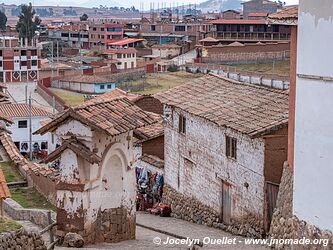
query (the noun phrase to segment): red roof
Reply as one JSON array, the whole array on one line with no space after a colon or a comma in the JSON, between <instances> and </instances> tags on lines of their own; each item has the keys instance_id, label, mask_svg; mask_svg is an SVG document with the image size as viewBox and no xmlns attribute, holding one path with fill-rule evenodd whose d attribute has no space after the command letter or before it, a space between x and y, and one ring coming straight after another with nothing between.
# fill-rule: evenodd
<instances>
[{"instance_id":1,"label":"red roof","mask_svg":"<svg viewBox=\"0 0 333 250\"><path fill-rule=\"evenodd\" d=\"M249 16L250 17L267 17L268 15L268 13L264 12L258 12L256 13L249 13L248 17Z\"/></svg>"},{"instance_id":2,"label":"red roof","mask_svg":"<svg viewBox=\"0 0 333 250\"><path fill-rule=\"evenodd\" d=\"M214 20L209 23L214 24L238 24L253 25L266 24L266 20L257 20L239 19L217 19L219 20Z\"/></svg>"},{"instance_id":3,"label":"red roof","mask_svg":"<svg viewBox=\"0 0 333 250\"><path fill-rule=\"evenodd\" d=\"M0 110L1 117L6 117L10 119L17 117L29 117L29 105L24 103L19 103L21 104L15 103L11 103L9 104L1 104L0 107L1 112ZM32 116L48 116L51 114L50 113L43 109L35 106L32 106L32 108L31 112Z\"/></svg>"},{"instance_id":4,"label":"red roof","mask_svg":"<svg viewBox=\"0 0 333 250\"><path fill-rule=\"evenodd\" d=\"M140 42L144 40L144 39L128 38L126 39L125 39L113 42L108 43L108 45L115 46L122 46L137 42Z\"/></svg>"},{"instance_id":5,"label":"red roof","mask_svg":"<svg viewBox=\"0 0 333 250\"><path fill-rule=\"evenodd\" d=\"M3 199L9 198L11 197L6 181L3 173L1 169L0 170L0 198Z\"/></svg>"}]
</instances>

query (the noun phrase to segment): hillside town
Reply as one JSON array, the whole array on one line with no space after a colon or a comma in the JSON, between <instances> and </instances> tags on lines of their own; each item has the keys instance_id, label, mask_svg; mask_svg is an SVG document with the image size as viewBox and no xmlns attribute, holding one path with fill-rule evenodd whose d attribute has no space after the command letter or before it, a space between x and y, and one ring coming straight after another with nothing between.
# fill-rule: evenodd
<instances>
[{"instance_id":1,"label":"hillside town","mask_svg":"<svg viewBox=\"0 0 333 250\"><path fill-rule=\"evenodd\" d=\"M333 104L333 72L330 61L333 56L333 0L299 0L297 5L271 0L221 1L209 0L190 4L142 2L130 8L101 5L97 7L75 6L41 6L33 4L0 4L0 250L13 249L41 250L52 249L197 249L333 249L333 181L333 117L330 111Z\"/></svg>"}]
</instances>

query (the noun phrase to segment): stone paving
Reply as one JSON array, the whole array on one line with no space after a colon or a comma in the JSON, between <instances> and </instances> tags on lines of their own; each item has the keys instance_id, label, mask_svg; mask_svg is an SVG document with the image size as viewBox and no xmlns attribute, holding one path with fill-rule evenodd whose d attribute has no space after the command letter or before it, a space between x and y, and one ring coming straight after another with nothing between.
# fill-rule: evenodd
<instances>
[{"instance_id":1,"label":"stone paving","mask_svg":"<svg viewBox=\"0 0 333 250\"><path fill-rule=\"evenodd\" d=\"M53 111L52 106L48 104L44 98L35 91L37 83L35 82L28 82L26 83L11 83L7 84L7 92L9 93L11 101L14 102L21 103L25 103L26 96L25 86L27 86L27 92L28 98L31 93L32 100L32 104L36 106L41 107L45 109L50 112L52 112Z\"/></svg>"},{"instance_id":2,"label":"stone paving","mask_svg":"<svg viewBox=\"0 0 333 250\"><path fill-rule=\"evenodd\" d=\"M137 215L136 240L127 241L111 244L106 243L88 246L82 249L104 249L135 250L149 250L180 249L193 249L192 246L185 244L163 244L168 240L169 242L181 238L198 239L202 242L205 237L210 237L210 239L232 239L236 238L236 244L225 245L204 245L200 246L200 243L194 246L194 249L211 249L254 250L259 250L270 249L263 246L253 245L247 245L243 244L244 238L239 236L235 236L221 230L216 229L174 218L169 218L161 217L139 212ZM54 249L65 250L70 248L57 247ZM156 240L159 244L154 243Z\"/></svg>"}]
</instances>

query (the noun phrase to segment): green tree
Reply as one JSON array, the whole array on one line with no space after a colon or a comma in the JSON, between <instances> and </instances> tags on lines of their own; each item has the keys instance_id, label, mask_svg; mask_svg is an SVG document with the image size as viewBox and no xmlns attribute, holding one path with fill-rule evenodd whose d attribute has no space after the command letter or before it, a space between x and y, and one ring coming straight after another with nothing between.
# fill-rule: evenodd
<instances>
[{"instance_id":1,"label":"green tree","mask_svg":"<svg viewBox=\"0 0 333 250\"><path fill-rule=\"evenodd\" d=\"M80 18L80 21L87 21L88 19L88 15L84 13Z\"/></svg>"},{"instance_id":2,"label":"green tree","mask_svg":"<svg viewBox=\"0 0 333 250\"><path fill-rule=\"evenodd\" d=\"M7 18L4 12L0 11L0 30L5 31L6 29Z\"/></svg>"},{"instance_id":3,"label":"green tree","mask_svg":"<svg viewBox=\"0 0 333 250\"><path fill-rule=\"evenodd\" d=\"M19 34L19 37L24 39L23 40L24 42L26 37L30 43L32 39L35 35L35 31L37 30L38 25L40 25L41 21L39 17L35 15L35 11L32 6L30 2L29 5L22 5L21 8L21 12L19 16L19 19L16 25L16 29Z\"/></svg>"}]
</instances>

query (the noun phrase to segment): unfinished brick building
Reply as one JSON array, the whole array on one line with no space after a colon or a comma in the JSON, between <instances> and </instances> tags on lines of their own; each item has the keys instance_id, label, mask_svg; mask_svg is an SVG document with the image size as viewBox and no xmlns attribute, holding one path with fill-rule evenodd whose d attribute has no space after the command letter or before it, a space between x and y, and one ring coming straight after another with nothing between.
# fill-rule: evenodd
<instances>
[{"instance_id":1,"label":"unfinished brick building","mask_svg":"<svg viewBox=\"0 0 333 250\"><path fill-rule=\"evenodd\" d=\"M135 183L133 145L133 130L156 122L156 116L141 109L129 100L132 96L122 92L122 95L113 91L88 101L73 109L69 109L36 132L41 134L52 132L62 139L62 144L43 161L47 162L59 162L60 174L60 179L56 186L57 192L57 236L62 236L69 232L76 232L83 236L86 243L103 242L116 242L135 238L135 200L136 194Z\"/></svg>"}]
</instances>

